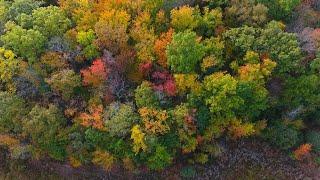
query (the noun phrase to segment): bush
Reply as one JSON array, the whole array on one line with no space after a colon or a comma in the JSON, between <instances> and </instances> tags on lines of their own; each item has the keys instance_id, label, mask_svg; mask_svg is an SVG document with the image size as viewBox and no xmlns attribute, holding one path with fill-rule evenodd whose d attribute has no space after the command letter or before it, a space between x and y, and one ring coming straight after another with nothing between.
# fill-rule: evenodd
<instances>
[{"instance_id":1,"label":"bush","mask_svg":"<svg viewBox=\"0 0 320 180\"><path fill-rule=\"evenodd\" d=\"M266 130L266 136L265 136L268 141L275 146L281 149L286 150L293 147L293 146L297 145L300 140L300 133L298 130L280 123L270 127Z\"/></svg>"},{"instance_id":2,"label":"bush","mask_svg":"<svg viewBox=\"0 0 320 180\"><path fill-rule=\"evenodd\" d=\"M163 169L169 165L170 165L172 161L172 157L170 155L167 151L165 147L159 146L157 146L156 149L155 153L149 158L147 163L148 167L152 170L159 170Z\"/></svg>"},{"instance_id":3,"label":"bush","mask_svg":"<svg viewBox=\"0 0 320 180\"><path fill-rule=\"evenodd\" d=\"M194 178L196 176L196 172L195 168L191 166L187 166L187 167L182 168L180 172L180 176L184 178Z\"/></svg>"},{"instance_id":4,"label":"bush","mask_svg":"<svg viewBox=\"0 0 320 180\"><path fill-rule=\"evenodd\" d=\"M320 152L320 133L315 131L311 131L307 133L306 136L306 142L311 144L312 145L312 149L315 151Z\"/></svg>"}]
</instances>

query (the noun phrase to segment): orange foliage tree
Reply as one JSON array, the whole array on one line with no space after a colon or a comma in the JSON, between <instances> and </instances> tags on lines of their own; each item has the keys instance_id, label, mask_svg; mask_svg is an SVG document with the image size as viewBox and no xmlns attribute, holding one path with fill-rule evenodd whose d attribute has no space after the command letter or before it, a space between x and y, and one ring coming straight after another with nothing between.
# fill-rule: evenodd
<instances>
[{"instance_id":1,"label":"orange foliage tree","mask_svg":"<svg viewBox=\"0 0 320 180\"><path fill-rule=\"evenodd\" d=\"M154 49L155 53L158 58L157 63L158 61L158 64L165 68L167 67L167 61L166 50L167 46L172 40L173 33L174 31L173 29L169 29L168 32L164 33L161 34L160 38L158 38L155 42Z\"/></svg>"},{"instance_id":2,"label":"orange foliage tree","mask_svg":"<svg viewBox=\"0 0 320 180\"><path fill-rule=\"evenodd\" d=\"M87 127L92 127L100 130L104 130L105 129L103 119L103 106L101 105L97 105L99 106L93 106L89 108L89 113L80 113L78 117L76 119L82 126Z\"/></svg>"}]
</instances>

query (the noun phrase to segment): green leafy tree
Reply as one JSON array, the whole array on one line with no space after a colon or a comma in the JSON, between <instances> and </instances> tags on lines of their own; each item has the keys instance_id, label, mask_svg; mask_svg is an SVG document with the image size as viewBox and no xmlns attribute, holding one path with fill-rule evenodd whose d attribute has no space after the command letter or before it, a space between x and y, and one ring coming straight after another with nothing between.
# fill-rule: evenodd
<instances>
[{"instance_id":1,"label":"green leafy tree","mask_svg":"<svg viewBox=\"0 0 320 180\"><path fill-rule=\"evenodd\" d=\"M230 4L232 5L226 9L226 15L227 23L231 25L232 26L238 26L243 24L253 26L260 26L264 24L267 20L268 14L268 8L262 4L257 4L253 1L249 0L231 0Z\"/></svg>"},{"instance_id":2,"label":"green leafy tree","mask_svg":"<svg viewBox=\"0 0 320 180\"><path fill-rule=\"evenodd\" d=\"M320 152L320 133L316 131L309 131L311 132L307 132L306 137L307 144L308 143L310 143L312 145L312 149L317 152Z\"/></svg>"},{"instance_id":3,"label":"green leafy tree","mask_svg":"<svg viewBox=\"0 0 320 180\"><path fill-rule=\"evenodd\" d=\"M306 119L309 115L312 120L315 120L320 117L319 115L316 115L319 110L320 106L320 92L319 88L320 84L320 78L318 75L312 74L310 75L304 75L297 78L290 78L286 80L285 86L286 88L283 93L283 97L281 99L281 103L285 105L289 110L293 110L298 108L302 108L304 113L299 115L302 115Z\"/></svg>"},{"instance_id":4,"label":"green leafy tree","mask_svg":"<svg viewBox=\"0 0 320 180\"><path fill-rule=\"evenodd\" d=\"M17 55L22 57L27 58L30 63L34 62L36 59L44 50L46 39L39 31L31 29L29 30L24 29L21 27L11 22L10 22L6 24L6 34L2 35L0 39L3 43L5 48L7 48L13 50Z\"/></svg>"},{"instance_id":5,"label":"green leafy tree","mask_svg":"<svg viewBox=\"0 0 320 180\"><path fill-rule=\"evenodd\" d=\"M115 103L110 104L106 111L105 112L104 117L105 125L107 129L111 136L116 137L121 137L123 138L130 134L132 126L139 118L132 107L132 106L115 102Z\"/></svg>"},{"instance_id":6,"label":"green leafy tree","mask_svg":"<svg viewBox=\"0 0 320 180\"><path fill-rule=\"evenodd\" d=\"M89 29L91 30L86 31L88 32L82 31L78 32L77 37L77 41L83 48L82 53L83 51L84 56L88 59L92 59L98 57L100 53L99 54L98 47L95 47L97 46L93 44L93 42L96 38L96 36L93 30Z\"/></svg>"},{"instance_id":7,"label":"green leafy tree","mask_svg":"<svg viewBox=\"0 0 320 180\"><path fill-rule=\"evenodd\" d=\"M65 99L69 99L72 95L74 91L74 89L81 86L81 77L80 75L75 73L73 70L65 69L54 73L53 73L49 79L46 79L46 82L50 85L53 90L61 94L62 94L63 98Z\"/></svg>"},{"instance_id":8,"label":"green leafy tree","mask_svg":"<svg viewBox=\"0 0 320 180\"><path fill-rule=\"evenodd\" d=\"M160 146L157 146L155 151L153 155L152 156L148 158L147 163L148 167L152 170L159 170L163 169L168 166L172 163L172 158L170 154L167 151L165 147L158 145Z\"/></svg>"},{"instance_id":9,"label":"green leafy tree","mask_svg":"<svg viewBox=\"0 0 320 180\"><path fill-rule=\"evenodd\" d=\"M205 54L205 49L203 45L201 44L197 38L196 33L192 32L182 32L178 33L174 33L172 41L167 47L166 52L168 59L168 64L171 69L176 73L190 73L195 72L196 68L197 65L204 56Z\"/></svg>"},{"instance_id":10,"label":"green leafy tree","mask_svg":"<svg viewBox=\"0 0 320 180\"><path fill-rule=\"evenodd\" d=\"M9 3L7 1L1 0L0 3L0 35L3 34L4 30L4 26L5 24L8 20L7 14L8 14Z\"/></svg>"},{"instance_id":11,"label":"green leafy tree","mask_svg":"<svg viewBox=\"0 0 320 180\"><path fill-rule=\"evenodd\" d=\"M283 31L280 23L273 21L267 25L265 29L250 27L246 26L238 28L233 28L227 31L224 35L227 44L232 50L232 54L227 54L232 57L235 56L239 56L241 57L245 55L247 51L253 51L258 52L262 54L264 53L269 55L270 59L274 60L277 64L275 71L275 75L285 75L293 71L300 72L304 69L298 66L301 59L302 55L296 35L292 33L288 33Z\"/></svg>"},{"instance_id":12,"label":"green leafy tree","mask_svg":"<svg viewBox=\"0 0 320 180\"><path fill-rule=\"evenodd\" d=\"M222 25L223 23L222 18L223 20L223 15L221 9L215 9L209 10L209 8L204 8L204 12L202 17L200 18L199 19L198 27L196 28L197 32L202 35L208 37L214 35L214 30L215 30L217 26Z\"/></svg>"},{"instance_id":13,"label":"green leafy tree","mask_svg":"<svg viewBox=\"0 0 320 180\"><path fill-rule=\"evenodd\" d=\"M21 132L22 126L22 121L24 117L28 112L28 108L23 100L15 95L11 94L7 92L0 92L0 128L1 132L14 132L18 133Z\"/></svg>"},{"instance_id":14,"label":"green leafy tree","mask_svg":"<svg viewBox=\"0 0 320 180\"><path fill-rule=\"evenodd\" d=\"M63 160L65 156L65 143L64 139L62 135L63 130L66 124L66 120L60 110L55 106L50 104L48 108L41 107L36 105L24 119L23 127L23 131L30 137L32 142L35 147L40 149L44 153L48 153L50 157L55 158L53 159Z\"/></svg>"},{"instance_id":15,"label":"green leafy tree","mask_svg":"<svg viewBox=\"0 0 320 180\"><path fill-rule=\"evenodd\" d=\"M237 89L237 93L244 101L245 106L240 106L238 110L237 111L239 116L249 120L260 120L258 119L257 119L261 113L262 112L268 108L268 91L263 86L258 84L259 83L251 82L239 82L238 85Z\"/></svg>"},{"instance_id":16,"label":"green leafy tree","mask_svg":"<svg viewBox=\"0 0 320 180\"><path fill-rule=\"evenodd\" d=\"M159 102L159 101L155 93L151 87L151 85L149 82L145 81L135 90L135 101L138 108L147 107L157 107L160 105Z\"/></svg>"},{"instance_id":17,"label":"green leafy tree","mask_svg":"<svg viewBox=\"0 0 320 180\"><path fill-rule=\"evenodd\" d=\"M7 18L9 20L16 20L20 19L20 16L23 15L31 15L33 10L37 9L38 8L42 5L42 3L41 1L29 0L14 0L10 5L9 9L8 7Z\"/></svg>"},{"instance_id":18,"label":"green leafy tree","mask_svg":"<svg viewBox=\"0 0 320 180\"><path fill-rule=\"evenodd\" d=\"M259 3L261 3L263 4L269 8L269 14L273 19L278 20L284 20L282 19L289 20L291 16L291 15L293 12L294 8L300 4L301 2L301 0L255 0Z\"/></svg>"},{"instance_id":19,"label":"green leafy tree","mask_svg":"<svg viewBox=\"0 0 320 180\"><path fill-rule=\"evenodd\" d=\"M238 84L237 80L230 75L219 72L208 76L204 77L203 88L203 96L205 99L205 104L209 106L210 111L213 115L217 117L228 118L234 117L235 115L234 111L238 109L242 106L244 102L242 98L237 95L237 88Z\"/></svg>"},{"instance_id":20,"label":"green leafy tree","mask_svg":"<svg viewBox=\"0 0 320 180\"><path fill-rule=\"evenodd\" d=\"M281 29L281 24L274 21L269 23L267 27L262 31L260 36L257 40L257 45L256 49L263 51L269 52L270 58L276 62L277 64L275 71L276 74L283 74L287 72L300 72L305 68L299 66L302 56L302 54L297 37L294 33L288 33Z\"/></svg>"},{"instance_id":21,"label":"green leafy tree","mask_svg":"<svg viewBox=\"0 0 320 180\"><path fill-rule=\"evenodd\" d=\"M77 37L76 35L77 41L78 43L83 46L87 46L91 44L92 44L92 43L96 38L95 32L91 29L87 31L82 31L78 32Z\"/></svg>"},{"instance_id":22,"label":"green leafy tree","mask_svg":"<svg viewBox=\"0 0 320 180\"><path fill-rule=\"evenodd\" d=\"M49 6L47 7L42 7L37 9L33 11L32 15L33 23L33 29L38 31L42 33L44 36L49 37L61 35L67 31L71 26L71 22L60 8L55 6Z\"/></svg>"}]
</instances>

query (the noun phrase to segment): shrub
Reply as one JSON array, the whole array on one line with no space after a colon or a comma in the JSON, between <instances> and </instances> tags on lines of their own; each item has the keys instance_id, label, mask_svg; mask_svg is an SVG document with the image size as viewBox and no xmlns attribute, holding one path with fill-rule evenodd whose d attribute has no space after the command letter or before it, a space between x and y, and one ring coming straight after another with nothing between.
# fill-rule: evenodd
<instances>
[{"instance_id":1,"label":"shrub","mask_svg":"<svg viewBox=\"0 0 320 180\"><path fill-rule=\"evenodd\" d=\"M317 152L320 152L320 133L315 131L309 131L311 132L307 132L306 137L306 142L311 144L312 145L312 149Z\"/></svg>"},{"instance_id":2,"label":"shrub","mask_svg":"<svg viewBox=\"0 0 320 180\"><path fill-rule=\"evenodd\" d=\"M269 127L266 131L266 136L265 136L268 141L275 146L281 149L286 150L295 146L300 140L300 135L299 131L293 128L280 123L279 124Z\"/></svg>"},{"instance_id":3,"label":"shrub","mask_svg":"<svg viewBox=\"0 0 320 180\"><path fill-rule=\"evenodd\" d=\"M104 151L98 150L97 150L93 153L93 157L92 161L93 163L101 166L107 171L109 171L112 167L115 161L115 158L109 153Z\"/></svg>"},{"instance_id":4,"label":"shrub","mask_svg":"<svg viewBox=\"0 0 320 180\"><path fill-rule=\"evenodd\" d=\"M195 168L191 166L186 166L188 167L183 167L180 172L180 176L184 178L194 178L196 176L196 172Z\"/></svg>"},{"instance_id":5,"label":"shrub","mask_svg":"<svg viewBox=\"0 0 320 180\"><path fill-rule=\"evenodd\" d=\"M299 146L294 152L294 157L298 160L302 160L302 158L309 154L312 148L312 145L310 144L303 144Z\"/></svg>"},{"instance_id":6,"label":"shrub","mask_svg":"<svg viewBox=\"0 0 320 180\"><path fill-rule=\"evenodd\" d=\"M161 170L170 165L172 161L172 157L170 155L167 151L165 147L161 146L157 146L156 149L156 150L152 156L148 158L147 164L150 169L153 170Z\"/></svg>"}]
</instances>

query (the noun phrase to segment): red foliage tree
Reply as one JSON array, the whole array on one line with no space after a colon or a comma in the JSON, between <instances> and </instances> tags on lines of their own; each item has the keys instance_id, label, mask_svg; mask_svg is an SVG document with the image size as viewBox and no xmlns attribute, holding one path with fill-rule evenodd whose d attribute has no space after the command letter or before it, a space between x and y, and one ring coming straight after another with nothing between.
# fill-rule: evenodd
<instances>
[{"instance_id":1,"label":"red foliage tree","mask_svg":"<svg viewBox=\"0 0 320 180\"><path fill-rule=\"evenodd\" d=\"M154 83L153 82L153 87L155 90L164 92L168 95L170 96L174 96L176 93L176 85L174 79L171 74L170 75L167 71L163 72L162 72L157 71L152 74L152 78Z\"/></svg>"},{"instance_id":2,"label":"red foliage tree","mask_svg":"<svg viewBox=\"0 0 320 180\"><path fill-rule=\"evenodd\" d=\"M139 72L143 74L145 76L149 74L151 72L152 68L152 62L147 62L145 63L141 63L139 66Z\"/></svg>"},{"instance_id":3,"label":"red foliage tree","mask_svg":"<svg viewBox=\"0 0 320 180\"><path fill-rule=\"evenodd\" d=\"M100 59L98 59L93 62L93 63L89 68L81 70L81 72L83 79L83 85L86 86L90 86L97 87L99 86L106 80L108 73L107 69L104 62Z\"/></svg>"}]
</instances>

